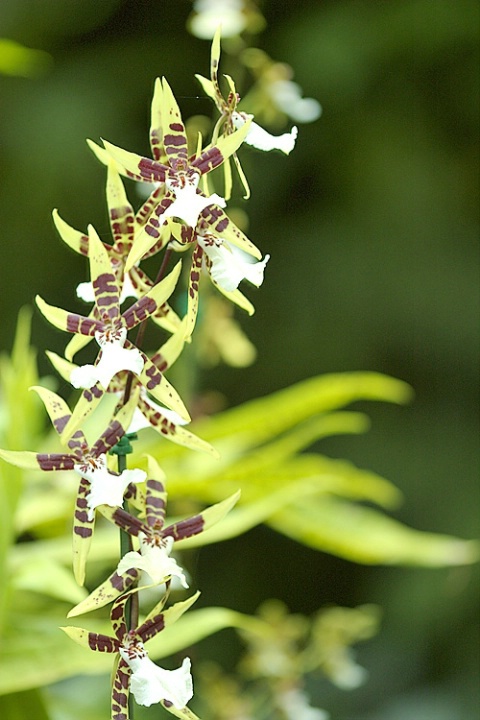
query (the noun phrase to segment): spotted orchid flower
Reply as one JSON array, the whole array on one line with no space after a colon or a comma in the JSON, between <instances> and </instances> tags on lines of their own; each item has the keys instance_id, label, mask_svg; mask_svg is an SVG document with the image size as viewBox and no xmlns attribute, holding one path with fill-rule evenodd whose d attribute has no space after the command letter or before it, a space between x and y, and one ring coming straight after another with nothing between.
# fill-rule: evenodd
<instances>
[{"instance_id":1,"label":"spotted orchid flower","mask_svg":"<svg viewBox=\"0 0 480 720\"><path fill-rule=\"evenodd\" d=\"M153 208L145 203L135 215L126 195L122 181L112 162L107 161L108 170L106 188L107 201L113 244L103 244L110 260L112 270L121 289L119 301L121 305L129 296L137 299L150 291L154 284L144 271L139 268L138 264L132 265L127 272L125 265L135 237ZM89 236L74 229L61 218L57 210L53 210L53 219L60 236L65 243L76 252L88 257L89 251ZM171 332L178 328L181 321L166 301L157 310L151 317L153 321ZM92 282L84 282L77 287L77 295L86 302L95 302L95 294Z\"/></svg>"},{"instance_id":2,"label":"spotted orchid flower","mask_svg":"<svg viewBox=\"0 0 480 720\"><path fill-rule=\"evenodd\" d=\"M89 227L89 257L92 282L95 294L95 306L91 315L87 317L52 306L37 296L37 305L49 322L59 329L84 336L89 340L94 336L100 348L100 353L94 365L80 366L69 380L77 387L92 388L99 384L106 391L114 375L126 369L136 374L142 384L159 402L163 402L188 420L189 415L179 396L164 376L145 354L131 343L127 337L127 332L154 314L172 293L180 274L180 264L161 282L156 285L144 296L122 313L120 309L120 291L106 251L94 229Z\"/></svg>"},{"instance_id":3,"label":"spotted orchid flower","mask_svg":"<svg viewBox=\"0 0 480 720\"><path fill-rule=\"evenodd\" d=\"M208 453L214 457L218 457L218 453L211 445L188 430L185 426L188 421L176 412L157 403L151 398L139 379L134 377L131 384L131 393L137 393L138 401L126 433L135 433L150 427L154 429L163 437L177 444L195 450ZM63 438L74 432L98 406L105 394L102 386L98 383L91 388L83 391L62 434ZM185 344L185 330L187 317L185 318L180 327L150 359L153 365L162 373L172 366L180 354ZM58 373L68 382L76 365L51 352L46 353ZM107 392L118 396L120 400L124 394L127 377L125 372L120 372L110 383Z\"/></svg>"},{"instance_id":4,"label":"spotted orchid flower","mask_svg":"<svg viewBox=\"0 0 480 720\"><path fill-rule=\"evenodd\" d=\"M213 204L224 206L225 200L216 194L206 196L198 187L200 178L221 165L242 144L249 130L249 122L229 136L220 138L213 144L189 157L186 131L178 105L167 82L165 78L156 80L152 109L152 116L156 125L151 127L150 135L153 159L140 156L122 149L104 140L104 146L107 153L113 160L117 169L124 174L137 181L164 185L166 194L163 206L155 208L160 225L166 222L169 217L178 217L189 225L195 226L199 215L203 209Z\"/></svg>"},{"instance_id":5,"label":"spotted orchid flower","mask_svg":"<svg viewBox=\"0 0 480 720\"><path fill-rule=\"evenodd\" d=\"M230 245L227 241L210 234L203 235L199 232L197 239L208 259L207 267L214 283L228 293L237 289L242 280L247 280L258 288L263 282L264 270L270 256L266 255L262 261L255 261L250 255L234 245Z\"/></svg>"},{"instance_id":6,"label":"spotted orchid flower","mask_svg":"<svg viewBox=\"0 0 480 720\"><path fill-rule=\"evenodd\" d=\"M210 80L198 74L196 76L206 94L213 100L220 114L213 132L213 142L223 133L223 137L227 137L243 128L248 127L244 142L260 150L267 151L277 149L288 155L294 147L299 130L294 126L291 131L278 136L272 135L253 121L253 115L239 110L240 97L236 90L234 80L228 75L224 75L229 88L227 97L223 97L218 78L218 72L221 48L220 44L221 28L218 27L212 41L210 69ZM235 166L245 191L245 200L251 196L247 180L235 151L232 155ZM224 166L225 188L225 199L229 199L231 195L232 183L232 175L230 163L226 162Z\"/></svg>"},{"instance_id":7,"label":"spotted orchid flower","mask_svg":"<svg viewBox=\"0 0 480 720\"><path fill-rule=\"evenodd\" d=\"M118 660L114 673L111 703L111 720L129 720L128 698L131 691L138 705L148 706L159 703L170 713L181 720L200 720L187 706L193 695L193 683L190 671L190 660L186 657L179 669L170 671L157 666L149 657L144 644L178 619L198 598L199 593L164 610L165 598L160 601L147 616L144 622L138 628L127 630L125 607L133 590L117 599L113 604L110 616L114 633L113 636L91 632L85 629L69 626L61 628L68 636L82 646L94 651L116 655Z\"/></svg>"},{"instance_id":8,"label":"spotted orchid flower","mask_svg":"<svg viewBox=\"0 0 480 720\"><path fill-rule=\"evenodd\" d=\"M175 543L175 548L181 548L182 541L204 532L222 519L236 503L239 497L239 492L193 516L165 526L165 517L167 496L164 475L153 457L148 457L148 475L145 498L146 516L144 521L121 508L102 508L102 514L122 530L139 539L139 551L129 551L120 561L115 572L83 601L69 612L69 617L91 611L103 606L131 588L139 580L141 571L146 573L148 585L159 585L166 583L168 591L172 577L177 577L185 588L188 587L183 570L170 555Z\"/></svg>"},{"instance_id":9,"label":"spotted orchid flower","mask_svg":"<svg viewBox=\"0 0 480 720\"><path fill-rule=\"evenodd\" d=\"M89 446L83 431L77 430L66 440L70 452L48 453L23 452L0 450L0 457L12 464L26 469L47 471L63 471L72 470L80 476L80 482L77 494L73 525L74 563L74 573L79 584L83 584L85 575L85 565L94 529L95 511L100 505L121 506L125 495L131 499L137 495L136 485L145 481L146 473L139 469L125 470L121 473L114 472L107 467L107 452L123 437L132 417L137 400L135 394L127 404L123 406L94 444ZM43 387L33 387L42 400L58 434L61 435L71 416L68 407L61 397Z\"/></svg>"},{"instance_id":10,"label":"spotted orchid flower","mask_svg":"<svg viewBox=\"0 0 480 720\"><path fill-rule=\"evenodd\" d=\"M202 213L195 228L180 226L173 226L172 231L176 243L180 246L195 245L192 255L188 286L187 323L187 336L193 332L198 311L199 283L202 270L206 269L213 283L221 293L250 314L254 312L253 306L238 289L240 282L245 279L258 286L263 282L263 274L265 266L269 259L268 255L262 260L261 252L229 219L221 209L212 206Z\"/></svg>"}]
</instances>

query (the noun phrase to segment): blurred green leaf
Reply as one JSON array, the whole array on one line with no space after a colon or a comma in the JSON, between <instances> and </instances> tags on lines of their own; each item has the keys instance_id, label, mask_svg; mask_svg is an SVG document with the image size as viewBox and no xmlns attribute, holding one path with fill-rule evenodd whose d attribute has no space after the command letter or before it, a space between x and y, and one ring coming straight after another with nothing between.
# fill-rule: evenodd
<instances>
[{"instance_id":1,"label":"blurred green leaf","mask_svg":"<svg viewBox=\"0 0 480 720\"><path fill-rule=\"evenodd\" d=\"M368 564L401 565L411 565L432 567L469 564L478 561L480 556L480 545L473 541L465 541L453 537L414 530L368 507L349 503L334 497L323 497L297 501L285 511L281 511L268 521L270 525L290 537L311 547L340 556L352 561Z\"/></svg>"},{"instance_id":2,"label":"blurred green leaf","mask_svg":"<svg viewBox=\"0 0 480 720\"><path fill-rule=\"evenodd\" d=\"M0 715L3 720L26 720L26 718L33 720L49 720L49 715L43 699L41 693L35 690L26 691L0 696Z\"/></svg>"},{"instance_id":3,"label":"blurred green leaf","mask_svg":"<svg viewBox=\"0 0 480 720\"><path fill-rule=\"evenodd\" d=\"M39 50L28 48L15 41L8 39L0 38L0 74L25 77L34 77L42 74L48 70L52 64L52 57L46 52Z\"/></svg>"}]
</instances>

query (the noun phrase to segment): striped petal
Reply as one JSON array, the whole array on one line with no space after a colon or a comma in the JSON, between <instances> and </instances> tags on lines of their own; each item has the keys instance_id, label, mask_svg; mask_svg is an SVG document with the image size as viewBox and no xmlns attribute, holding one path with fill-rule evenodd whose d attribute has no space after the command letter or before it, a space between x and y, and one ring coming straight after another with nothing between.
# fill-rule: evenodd
<instances>
[{"instance_id":1,"label":"striped petal","mask_svg":"<svg viewBox=\"0 0 480 720\"><path fill-rule=\"evenodd\" d=\"M77 493L73 525L73 570L75 578L78 584L83 586L85 581L85 573L86 563L94 531L95 517L89 519L88 506L88 495L90 491L90 482L82 476Z\"/></svg>"},{"instance_id":2,"label":"striped petal","mask_svg":"<svg viewBox=\"0 0 480 720\"><path fill-rule=\"evenodd\" d=\"M67 311L48 304L41 297L37 295L35 299L37 305L44 316L51 324L61 330L93 337L97 331L101 331L103 327L102 323L92 318L88 318L75 313L70 313Z\"/></svg>"}]
</instances>

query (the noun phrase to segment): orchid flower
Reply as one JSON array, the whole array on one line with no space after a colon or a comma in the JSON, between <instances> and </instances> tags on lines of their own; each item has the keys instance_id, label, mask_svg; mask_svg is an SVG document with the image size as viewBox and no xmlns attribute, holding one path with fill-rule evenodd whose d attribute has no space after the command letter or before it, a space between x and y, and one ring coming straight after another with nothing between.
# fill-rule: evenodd
<instances>
[{"instance_id":1,"label":"orchid flower","mask_svg":"<svg viewBox=\"0 0 480 720\"><path fill-rule=\"evenodd\" d=\"M137 394L137 404L127 431L128 435L150 427L154 429L164 438L184 447L208 453L214 457L218 457L218 453L211 445L194 434L184 427L188 421L176 412L157 403L151 398L139 379L134 377L131 384L131 392ZM62 433L62 439L73 433L98 406L104 396L105 392L99 383L89 389L85 389L78 400L70 418ZM179 328L150 359L159 372L163 373L172 366L180 354L185 343L186 317ZM76 365L47 350L47 355L55 368L68 383ZM125 389L126 374L123 370L110 382L107 392L122 397Z\"/></svg>"},{"instance_id":2,"label":"orchid flower","mask_svg":"<svg viewBox=\"0 0 480 720\"><path fill-rule=\"evenodd\" d=\"M130 400L115 416L107 428L92 446L89 446L83 432L78 430L68 438L67 443L70 452L54 453L42 453L0 450L0 457L12 464L26 469L48 471L61 471L72 470L81 477L77 494L73 525L74 557L74 573L79 584L83 584L85 575L85 565L94 529L96 507L105 504L113 507L122 505L124 496L134 497L137 493L136 484L144 482L147 473L139 469L125 470L121 473L111 471L107 465L106 454L123 436L131 420L137 400L136 394ZM71 416L68 407L61 397L42 387L33 388L42 400L58 434L61 435Z\"/></svg>"},{"instance_id":3,"label":"orchid flower","mask_svg":"<svg viewBox=\"0 0 480 720\"><path fill-rule=\"evenodd\" d=\"M179 396L164 376L144 353L133 345L127 338L127 331L154 314L172 293L180 273L180 264L161 282L156 285L146 294L121 314L119 301L120 295L118 283L112 271L107 252L94 229L89 227L89 257L92 282L95 294L95 305L91 316L87 317L49 305L37 295L37 305L46 318L57 328L84 336L89 340L94 337L102 350L95 364L80 366L70 378L75 387L93 388L99 383L103 389L107 389L113 377L119 372L128 370L136 374L140 381L159 402L163 402L189 420L189 415Z\"/></svg>"},{"instance_id":4,"label":"orchid flower","mask_svg":"<svg viewBox=\"0 0 480 720\"><path fill-rule=\"evenodd\" d=\"M133 590L124 594L114 602L110 613L114 636L96 633L81 628L69 626L61 628L68 636L82 646L94 651L117 655L118 661L114 674L111 703L111 720L129 720L128 698L131 691L138 705L149 706L158 702L169 712L182 720L198 720L197 716L188 708L187 704L193 696L193 683L190 671L190 660L186 657L179 669L171 671L166 670L154 664L150 658L144 644L181 616L196 600L199 593L164 610L165 598L156 605L139 627L128 631L125 615L125 607Z\"/></svg>"},{"instance_id":5,"label":"orchid flower","mask_svg":"<svg viewBox=\"0 0 480 720\"><path fill-rule=\"evenodd\" d=\"M204 532L222 519L236 503L239 497L239 492L191 517L164 526L167 500L164 475L155 460L149 456L145 498L146 518L142 520L119 507L115 508L102 507L102 514L109 520L125 532L139 539L139 550L126 553L119 563L114 573L69 613L69 618L104 606L126 591L139 579L140 571L145 572L153 585L167 584L168 589L173 576L178 577L184 588L188 587L183 571L170 555L174 546L181 546L182 541Z\"/></svg>"},{"instance_id":6,"label":"orchid flower","mask_svg":"<svg viewBox=\"0 0 480 720\"><path fill-rule=\"evenodd\" d=\"M254 313L254 308L238 289L240 282L245 278L257 286L261 285L265 266L269 258L268 254L262 261L260 251L229 219L219 208L213 206L202 213L195 228L184 227L173 228L175 240L180 246L192 243L197 243L192 255L188 287L187 332L189 336L194 330L198 306L199 281L202 268L206 269L212 281L219 291L250 314Z\"/></svg>"},{"instance_id":7,"label":"orchid flower","mask_svg":"<svg viewBox=\"0 0 480 720\"><path fill-rule=\"evenodd\" d=\"M226 100L221 91L218 78L218 71L221 49L220 44L221 28L218 27L212 41L210 69L210 80L198 74L196 76L206 94L213 100L220 114L220 118L214 128L213 137L214 142L222 131L223 137L227 137L233 133L239 132L242 128L249 127L243 142L258 149L265 151L277 149L288 155L294 147L298 131L295 127L288 133L277 136L272 135L253 121L253 115L243 112L238 109L240 97L236 90L234 80L228 75L224 75L229 87L229 91ZM249 186L237 155L232 153L233 160L245 191L245 200L250 197ZM227 161L224 165L225 187L225 199L230 199L232 185L232 177L230 165Z\"/></svg>"},{"instance_id":8,"label":"orchid flower","mask_svg":"<svg viewBox=\"0 0 480 720\"><path fill-rule=\"evenodd\" d=\"M121 305L129 296L138 299L153 287L154 282L135 264L126 271L125 266L135 235L141 228L152 209L145 204L135 215L126 195L122 181L112 162L107 161L108 169L106 191L113 245L103 244L110 260L112 270L121 289L119 301ZM57 210L53 210L53 219L60 236L65 243L76 252L85 256L89 254L89 236L74 229L61 218ZM171 332L178 328L181 321L166 301L157 310L151 317L153 321ZM77 296L87 302L95 302L95 294L92 282L83 282L77 288Z\"/></svg>"},{"instance_id":9,"label":"orchid flower","mask_svg":"<svg viewBox=\"0 0 480 720\"><path fill-rule=\"evenodd\" d=\"M228 137L221 138L193 156L189 158L186 131L178 105L167 82L164 78L156 80L152 109L152 116L157 124L151 128L150 134L153 159L140 156L122 149L104 140L104 147L120 172L137 181L164 185L166 190L165 198L166 202L163 206L157 205L155 210L160 225L170 217L177 217L194 227L202 210L212 204L224 206L225 200L216 194L207 197L198 188L200 178L222 164L243 142L249 130L249 123Z\"/></svg>"}]
</instances>

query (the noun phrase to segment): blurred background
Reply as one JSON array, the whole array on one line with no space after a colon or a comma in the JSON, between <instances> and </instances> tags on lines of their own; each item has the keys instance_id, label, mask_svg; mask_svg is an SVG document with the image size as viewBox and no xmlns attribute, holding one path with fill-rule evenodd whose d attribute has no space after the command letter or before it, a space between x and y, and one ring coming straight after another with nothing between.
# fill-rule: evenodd
<instances>
[{"instance_id":1,"label":"blurred background","mask_svg":"<svg viewBox=\"0 0 480 720\"><path fill-rule=\"evenodd\" d=\"M297 0L288 4L267 0L260 5L268 25L255 42L269 55L292 66L305 95L320 100L324 112L317 122L301 126L296 148L289 158L245 149L242 160L253 192L248 205L250 239L271 256L262 290L245 290L257 308L253 318L236 314L259 353L254 367L239 370L220 366L203 374L202 386L219 390L231 406L319 373L362 369L384 372L409 382L416 392L415 403L405 408L368 404L373 426L367 436L324 440L317 449L382 473L400 488L407 499L396 517L416 528L471 538L479 536L478 435L479 270L478 237L479 44L480 8L476 0ZM1 0L0 36L49 53L41 58L43 71L34 77L0 76L1 349L11 348L18 309L39 293L54 305L80 309L73 288L86 277L86 263L58 240L50 215L54 206L72 226L84 230L89 222L108 239L103 170L84 141L104 139L148 156L149 109L155 76L167 75L185 116L211 112L209 101L201 97L193 73L208 75L210 42L192 37L184 28L192 3L179 0ZM435 570L363 567L306 549L261 527L239 539L202 550L195 573L204 605L223 604L250 613L267 597L281 597L293 612L311 613L324 604L378 603L384 608L381 634L358 648L358 661L369 669L370 679L364 687L347 694L325 683L309 689L316 704L329 710L333 720L475 720L480 705L478 631L478 567ZM50 328L36 312L33 335L43 373L50 372L42 350L63 351L65 336ZM227 631L205 642L205 653L229 666L236 659ZM217 577L232 577L232 584L220 584Z\"/></svg>"}]
</instances>

